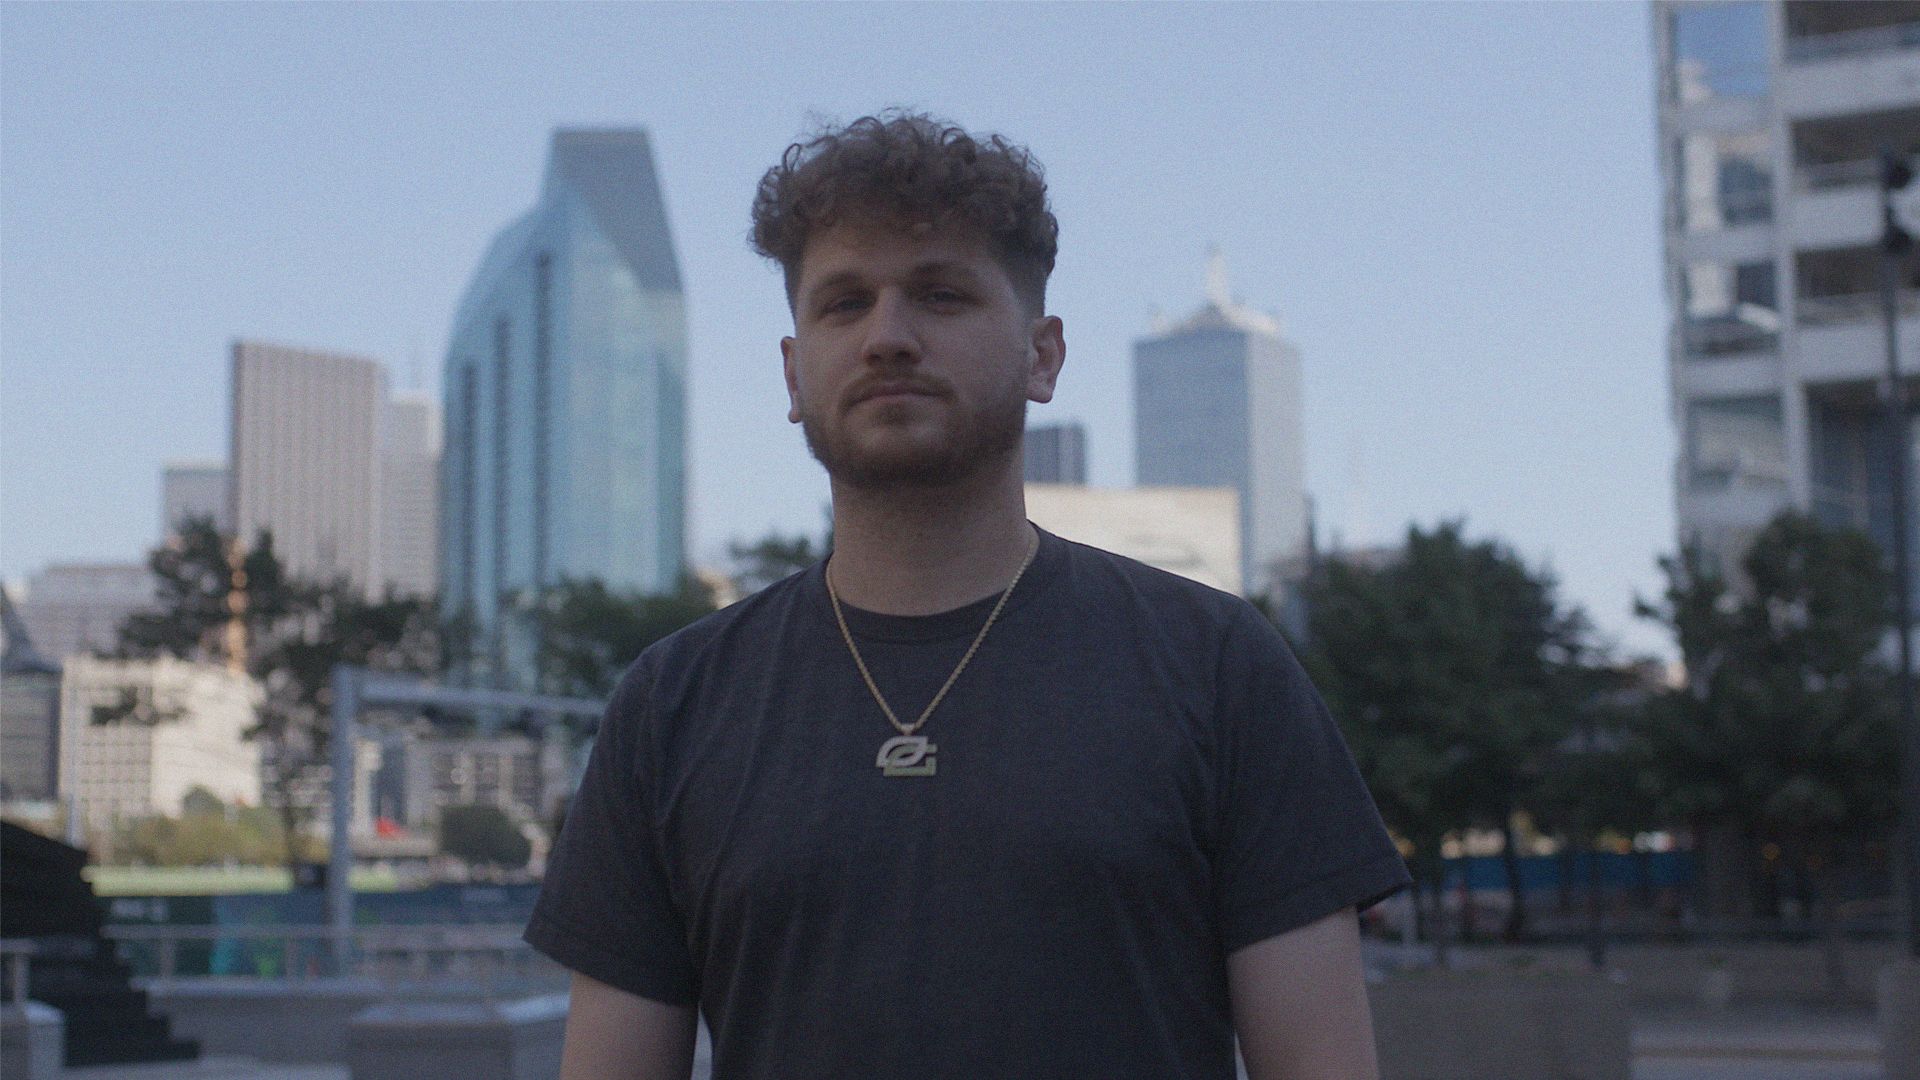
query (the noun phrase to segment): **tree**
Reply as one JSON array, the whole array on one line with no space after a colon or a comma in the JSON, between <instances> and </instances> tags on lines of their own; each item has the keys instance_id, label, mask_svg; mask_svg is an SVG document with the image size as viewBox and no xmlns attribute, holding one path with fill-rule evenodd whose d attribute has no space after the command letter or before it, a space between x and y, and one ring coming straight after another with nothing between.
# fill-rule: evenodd
<instances>
[{"instance_id":1,"label":"tree","mask_svg":"<svg viewBox=\"0 0 1920 1080\"><path fill-rule=\"evenodd\" d=\"M824 557L831 541L818 547L803 533L789 538L774 530L759 540L750 544L734 541L729 546L729 552L736 566L735 581L743 594L755 592L800 570L806 569Z\"/></svg>"},{"instance_id":2,"label":"tree","mask_svg":"<svg viewBox=\"0 0 1920 1080\"><path fill-rule=\"evenodd\" d=\"M1550 575L1529 570L1513 552L1494 541L1467 542L1459 521L1441 524L1429 533L1411 527L1400 559L1379 569L1332 560L1309 583L1307 664L1343 728L1390 827L1413 845L1415 872L1437 891L1441 870L1440 847L1445 836L1473 826L1500 829L1505 839L1506 867L1512 898L1507 933L1517 937L1525 928L1513 826L1515 812L1525 808L1570 730L1588 651L1586 617L1577 609L1561 610Z\"/></svg>"},{"instance_id":3,"label":"tree","mask_svg":"<svg viewBox=\"0 0 1920 1080\"><path fill-rule=\"evenodd\" d=\"M713 600L704 590L690 585L674 596L651 596L615 591L598 579L565 580L547 591L535 613L538 626L540 669L547 692L586 697L609 696L623 671L646 647L714 610Z\"/></svg>"},{"instance_id":4,"label":"tree","mask_svg":"<svg viewBox=\"0 0 1920 1080\"><path fill-rule=\"evenodd\" d=\"M1897 815L1897 734L1890 671L1876 656L1891 622L1891 587L1873 540L1853 530L1826 528L1808 516L1788 511L1763 528L1740 563L1747 585L1737 591L1695 544L1659 561L1669 583L1659 603L1639 602L1638 611L1673 631L1687 671L1686 685L1654 700L1638 733L1644 760L1656 779L1660 809L1701 835L1717 827L1736 837L1748 870L1748 900L1760 914L1778 912L1778 867L1790 869L1806 909L1831 899L1814 884L1868 837L1885 834Z\"/></svg>"},{"instance_id":5,"label":"tree","mask_svg":"<svg viewBox=\"0 0 1920 1080\"><path fill-rule=\"evenodd\" d=\"M316 787L317 773L328 762L332 667L343 662L385 671L425 674L438 669L440 655L432 603L424 598L390 594L370 600L343 581L323 584L297 581L283 569L269 532L259 532L252 547L242 552L206 518L191 521L148 558L159 584L155 608L132 616L121 626L118 654L134 658L168 656L200 662L240 661L266 693L250 735L267 743L267 797L281 817L292 860L309 808L304 794ZM140 719L138 701L126 705L126 717ZM242 632L236 643L229 633L236 621Z\"/></svg>"},{"instance_id":6,"label":"tree","mask_svg":"<svg viewBox=\"0 0 1920 1080\"><path fill-rule=\"evenodd\" d=\"M440 819L440 846L443 853L455 856L471 864L514 870L526 866L531 854L531 843L504 811L492 805L457 805L443 808Z\"/></svg>"},{"instance_id":7,"label":"tree","mask_svg":"<svg viewBox=\"0 0 1920 1080\"><path fill-rule=\"evenodd\" d=\"M173 657L199 661L225 660L229 651L224 633L237 615L250 641L271 636L277 624L300 607L303 592L288 579L274 549L271 532L260 531L250 551L237 552L232 538L222 535L211 518L201 517L185 521L178 532L149 554L148 564L156 580L155 606L127 617L119 629L117 655L123 658Z\"/></svg>"},{"instance_id":8,"label":"tree","mask_svg":"<svg viewBox=\"0 0 1920 1080\"><path fill-rule=\"evenodd\" d=\"M275 637L256 646L249 665L267 691L253 732L272 747L271 767L266 775L272 803L279 810L290 843L297 846L310 808L304 794L316 788L320 771L329 765L333 668L345 664L380 672L425 675L438 671L440 652L434 603L422 597L390 593L371 600L344 582L302 590L299 608L277 630Z\"/></svg>"}]
</instances>

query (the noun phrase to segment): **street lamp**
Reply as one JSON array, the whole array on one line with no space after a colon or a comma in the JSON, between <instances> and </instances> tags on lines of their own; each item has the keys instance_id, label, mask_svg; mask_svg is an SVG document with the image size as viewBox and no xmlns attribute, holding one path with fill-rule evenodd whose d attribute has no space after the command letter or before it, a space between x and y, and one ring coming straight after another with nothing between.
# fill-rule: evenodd
<instances>
[{"instance_id":1,"label":"street lamp","mask_svg":"<svg viewBox=\"0 0 1920 1080\"><path fill-rule=\"evenodd\" d=\"M1907 470L1911 458L1910 435L1897 352L1898 287L1901 262L1913 246L1913 237L1896 220L1892 195L1912 183L1915 175L1907 156L1883 148L1880 163L1880 185L1883 226L1880 275L1886 344L1887 373L1882 393L1890 435L1892 506L1892 539L1896 600L1895 628L1898 647L1897 693L1904 750L1902 756L1902 788L1907 946L1911 955L1920 959L1920 720L1916 720L1913 681L1911 585L1908 551Z\"/></svg>"}]
</instances>

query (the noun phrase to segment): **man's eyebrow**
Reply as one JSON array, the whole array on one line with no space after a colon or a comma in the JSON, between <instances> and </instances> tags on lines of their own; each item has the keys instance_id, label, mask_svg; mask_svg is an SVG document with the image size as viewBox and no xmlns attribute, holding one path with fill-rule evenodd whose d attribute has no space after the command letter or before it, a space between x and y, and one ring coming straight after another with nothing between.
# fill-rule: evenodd
<instances>
[{"instance_id":1,"label":"man's eyebrow","mask_svg":"<svg viewBox=\"0 0 1920 1080\"><path fill-rule=\"evenodd\" d=\"M839 271L809 285L804 295L808 297L847 285L861 283L862 275L856 270L849 269Z\"/></svg>"},{"instance_id":2,"label":"man's eyebrow","mask_svg":"<svg viewBox=\"0 0 1920 1080\"><path fill-rule=\"evenodd\" d=\"M977 284L981 279L978 272L966 263L954 260L935 259L919 263L910 268L906 276L910 281L942 276L958 279L967 284ZM832 273L816 282L810 284L803 294L803 299L809 298L850 285L864 284L865 276L860 270L849 268Z\"/></svg>"}]
</instances>

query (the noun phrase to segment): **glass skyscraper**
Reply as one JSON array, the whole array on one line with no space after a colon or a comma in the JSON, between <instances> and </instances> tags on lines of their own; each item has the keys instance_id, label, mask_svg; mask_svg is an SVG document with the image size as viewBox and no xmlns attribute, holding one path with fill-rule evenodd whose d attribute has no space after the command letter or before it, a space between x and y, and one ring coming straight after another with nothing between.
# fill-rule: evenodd
<instances>
[{"instance_id":1,"label":"glass skyscraper","mask_svg":"<svg viewBox=\"0 0 1920 1080\"><path fill-rule=\"evenodd\" d=\"M1224 265L1217 252L1209 262L1207 302L1183 321L1134 343L1134 380L1137 483L1148 486L1229 487L1238 492L1243 588L1248 596L1268 595L1285 586L1288 571L1307 551L1307 517L1304 477L1302 372L1300 355L1271 317L1233 301L1227 286Z\"/></svg>"},{"instance_id":2,"label":"glass skyscraper","mask_svg":"<svg viewBox=\"0 0 1920 1080\"><path fill-rule=\"evenodd\" d=\"M615 590L666 593L678 587L684 550L686 343L683 289L648 139L641 129L556 131L539 202L493 239L458 308L446 357L439 568L442 609L455 644L453 677L471 684L537 690L535 630L527 613L544 590L564 580L598 579Z\"/></svg>"}]
</instances>

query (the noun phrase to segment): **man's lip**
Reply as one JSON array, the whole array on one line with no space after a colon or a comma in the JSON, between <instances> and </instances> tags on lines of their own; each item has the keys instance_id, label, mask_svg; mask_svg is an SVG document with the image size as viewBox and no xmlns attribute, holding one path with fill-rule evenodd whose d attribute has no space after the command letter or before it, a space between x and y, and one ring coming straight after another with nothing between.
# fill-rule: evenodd
<instances>
[{"instance_id":1,"label":"man's lip","mask_svg":"<svg viewBox=\"0 0 1920 1080\"><path fill-rule=\"evenodd\" d=\"M867 388L856 395L855 403L881 398L918 396L931 397L938 396L934 391L926 387L907 384L885 384Z\"/></svg>"}]
</instances>

